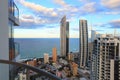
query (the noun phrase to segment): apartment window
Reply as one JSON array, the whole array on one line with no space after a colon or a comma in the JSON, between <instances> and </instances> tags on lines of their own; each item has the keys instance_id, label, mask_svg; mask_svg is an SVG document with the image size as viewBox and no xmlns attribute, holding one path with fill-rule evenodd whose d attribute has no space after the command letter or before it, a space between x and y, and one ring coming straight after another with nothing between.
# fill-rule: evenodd
<instances>
[{"instance_id":1,"label":"apartment window","mask_svg":"<svg viewBox=\"0 0 120 80\"><path fill-rule=\"evenodd\" d=\"M111 43L111 45L114 45L114 43Z\"/></svg>"}]
</instances>

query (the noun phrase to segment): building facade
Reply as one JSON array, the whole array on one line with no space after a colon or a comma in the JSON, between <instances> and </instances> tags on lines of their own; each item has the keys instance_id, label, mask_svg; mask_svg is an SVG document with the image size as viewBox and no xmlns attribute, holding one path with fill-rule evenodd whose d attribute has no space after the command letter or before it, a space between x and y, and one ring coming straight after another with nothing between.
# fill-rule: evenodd
<instances>
[{"instance_id":1,"label":"building facade","mask_svg":"<svg viewBox=\"0 0 120 80\"><path fill-rule=\"evenodd\" d=\"M47 63L49 63L49 54L45 53L44 54L44 61L45 65Z\"/></svg>"},{"instance_id":2,"label":"building facade","mask_svg":"<svg viewBox=\"0 0 120 80\"><path fill-rule=\"evenodd\" d=\"M58 49L54 48L52 50L52 56L53 62L56 62L57 60L57 50Z\"/></svg>"},{"instance_id":3,"label":"building facade","mask_svg":"<svg viewBox=\"0 0 120 80\"><path fill-rule=\"evenodd\" d=\"M120 38L112 36L113 35L105 35L107 36L96 38L98 39L94 40L93 47L92 62L91 75L91 80L119 80L120 78L120 65L119 61L120 55Z\"/></svg>"},{"instance_id":4,"label":"building facade","mask_svg":"<svg viewBox=\"0 0 120 80\"><path fill-rule=\"evenodd\" d=\"M87 24L87 20L80 20L79 22L80 36L80 51L79 49L80 53L80 65L79 65L81 68L85 68L87 64L88 54L88 31Z\"/></svg>"},{"instance_id":5,"label":"building facade","mask_svg":"<svg viewBox=\"0 0 120 80\"><path fill-rule=\"evenodd\" d=\"M69 53L68 58L68 60L73 61L74 61L74 53Z\"/></svg>"},{"instance_id":6,"label":"building facade","mask_svg":"<svg viewBox=\"0 0 120 80\"><path fill-rule=\"evenodd\" d=\"M72 62L71 67L73 76L79 75L78 74L78 64L77 64L74 62Z\"/></svg>"},{"instance_id":7,"label":"building facade","mask_svg":"<svg viewBox=\"0 0 120 80\"><path fill-rule=\"evenodd\" d=\"M14 60L18 54L16 53L15 52L15 45L13 35L13 28L14 26L18 26L19 24L19 11L16 5L13 0L1 0L0 3L0 27L1 25L0 29L1 35L0 33L1 38L0 43L0 59L10 60ZM4 66L4 64L0 64L0 70L1 68L0 73L0 79L3 80L10 80L11 78L11 73L9 73L11 69L11 68L10 66L5 64Z\"/></svg>"},{"instance_id":8,"label":"building facade","mask_svg":"<svg viewBox=\"0 0 120 80\"><path fill-rule=\"evenodd\" d=\"M95 30L91 30L91 42L93 42L95 40L96 36L96 31Z\"/></svg>"},{"instance_id":9,"label":"building facade","mask_svg":"<svg viewBox=\"0 0 120 80\"><path fill-rule=\"evenodd\" d=\"M67 57L69 52L69 22L66 22L66 16L65 16L61 19L60 26L61 24L60 29L60 47L61 51L60 49L61 53L62 58L63 57Z\"/></svg>"},{"instance_id":10,"label":"building facade","mask_svg":"<svg viewBox=\"0 0 120 80\"><path fill-rule=\"evenodd\" d=\"M35 58L34 60L28 61L27 60L27 65L34 66L38 65L37 64L37 62Z\"/></svg>"}]
</instances>

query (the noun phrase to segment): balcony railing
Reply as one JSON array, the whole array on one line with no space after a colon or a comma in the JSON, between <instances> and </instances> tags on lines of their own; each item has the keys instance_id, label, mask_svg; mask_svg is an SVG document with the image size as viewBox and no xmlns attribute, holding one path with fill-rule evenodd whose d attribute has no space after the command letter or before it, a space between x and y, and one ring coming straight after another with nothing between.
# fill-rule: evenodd
<instances>
[{"instance_id":1,"label":"balcony railing","mask_svg":"<svg viewBox=\"0 0 120 80\"><path fill-rule=\"evenodd\" d=\"M9 3L9 19L13 21L15 26L19 26L19 10L15 3L12 1Z\"/></svg>"},{"instance_id":2,"label":"balcony railing","mask_svg":"<svg viewBox=\"0 0 120 80\"><path fill-rule=\"evenodd\" d=\"M0 59L0 63L7 64L16 65L14 66L22 67L35 72L38 73L39 76L44 76L49 78L49 80L60 80L62 79L58 77L48 72L47 72L44 70L31 66L30 66L26 64L17 62L13 62L8 60L4 60Z\"/></svg>"},{"instance_id":3,"label":"balcony railing","mask_svg":"<svg viewBox=\"0 0 120 80\"><path fill-rule=\"evenodd\" d=\"M15 3L13 1L14 13L14 17L18 19L19 19L19 10Z\"/></svg>"},{"instance_id":4,"label":"balcony railing","mask_svg":"<svg viewBox=\"0 0 120 80\"><path fill-rule=\"evenodd\" d=\"M15 47L15 57L19 55L20 51L20 44L16 42L14 43Z\"/></svg>"}]
</instances>

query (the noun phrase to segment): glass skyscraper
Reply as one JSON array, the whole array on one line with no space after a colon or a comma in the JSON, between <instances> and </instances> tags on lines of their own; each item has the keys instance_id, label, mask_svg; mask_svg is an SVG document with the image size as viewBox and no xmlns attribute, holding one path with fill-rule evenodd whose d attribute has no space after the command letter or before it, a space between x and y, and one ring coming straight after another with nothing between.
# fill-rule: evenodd
<instances>
[{"instance_id":1,"label":"glass skyscraper","mask_svg":"<svg viewBox=\"0 0 120 80\"><path fill-rule=\"evenodd\" d=\"M64 16L61 20L60 25L61 23L60 30L60 40L61 44L60 42L61 46L60 44L61 53L61 56L64 57L68 57L69 49L69 22L66 22L66 16Z\"/></svg>"},{"instance_id":2,"label":"glass skyscraper","mask_svg":"<svg viewBox=\"0 0 120 80\"><path fill-rule=\"evenodd\" d=\"M85 68L85 67L87 64L88 50L88 31L87 24L87 20L80 20L79 22L80 36L80 66L81 68Z\"/></svg>"}]
</instances>

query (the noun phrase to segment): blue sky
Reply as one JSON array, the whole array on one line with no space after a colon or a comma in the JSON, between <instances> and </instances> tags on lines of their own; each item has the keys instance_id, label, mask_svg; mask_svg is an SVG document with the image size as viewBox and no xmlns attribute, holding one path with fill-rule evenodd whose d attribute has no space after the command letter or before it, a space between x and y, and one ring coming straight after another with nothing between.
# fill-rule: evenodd
<instances>
[{"instance_id":1,"label":"blue sky","mask_svg":"<svg viewBox=\"0 0 120 80\"><path fill-rule=\"evenodd\" d=\"M82 19L86 19L88 22L89 38L90 36L91 25L92 25L92 29L97 31L98 32L104 34L109 33L113 33L114 29L116 29L118 34L119 32L120 34L120 0L15 0L15 2L17 5L19 9L20 14L19 19L20 17L20 26L16 27L15 27L14 31L15 35L13 35L17 38L59 38L60 34L60 22L61 18L65 15L67 16L67 21L71 22L70 23L70 37L73 38L78 38L79 36L79 20Z\"/></svg>"}]
</instances>

